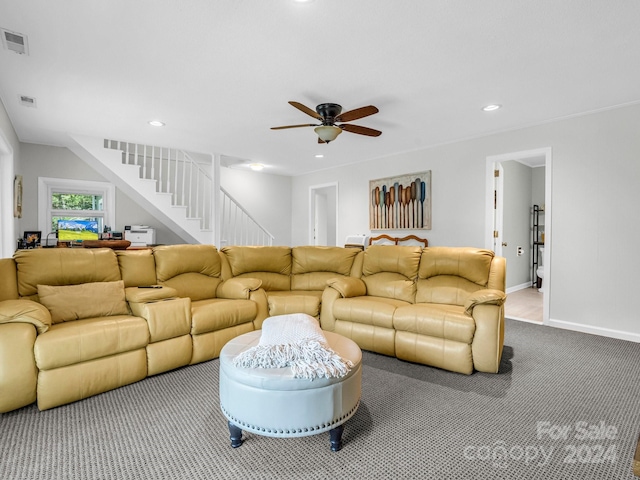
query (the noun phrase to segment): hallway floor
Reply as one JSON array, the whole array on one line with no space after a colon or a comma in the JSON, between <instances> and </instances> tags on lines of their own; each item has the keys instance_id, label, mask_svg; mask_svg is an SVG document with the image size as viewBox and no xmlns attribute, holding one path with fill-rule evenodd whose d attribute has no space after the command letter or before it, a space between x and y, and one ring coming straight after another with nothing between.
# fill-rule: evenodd
<instances>
[{"instance_id":1,"label":"hallway floor","mask_svg":"<svg viewBox=\"0 0 640 480\"><path fill-rule=\"evenodd\" d=\"M537 288L525 288L507 295L507 300L505 304L505 317L515 319L519 319L542 323L543 321L543 293L538 292Z\"/></svg>"}]
</instances>

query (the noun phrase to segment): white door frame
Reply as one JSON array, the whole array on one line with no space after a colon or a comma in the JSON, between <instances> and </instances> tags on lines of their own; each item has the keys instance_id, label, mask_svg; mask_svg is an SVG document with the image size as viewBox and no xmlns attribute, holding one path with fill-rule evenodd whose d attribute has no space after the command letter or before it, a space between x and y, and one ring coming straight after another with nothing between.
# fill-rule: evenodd
<instances>
[{"instance_id":1,"label":"white door frame","mask_svg":"<svg viewBox=\"0 0 640 480\"><path fill-rule=\"evenodd\" d=\"M316 218L315 220L316 213L315 198L317 190L321 190L334 187L335 191L335 204L336 208L335 215L335 230L336 234L335 243L336 246L340 245L338 238L338 213L339 209L338 194L338 182L333 182L324 184L314 185L309 187L309 212L308 241L308 245L315 245L315 236L314 234Z\"/></svg>"},{"instance_id":2,"label":"white door frame","mask_svg":"<svg viewBox=\"0 0 640 480\"><path fill-rule=\"evenodd\" d=\"M16 248L16 241L13 198L14 194L14 164L13 149L1 130L0 131L0 227L1 231L0 238L0 258L11 258Z\"/></svg>"},{"instance_id":3,"label":"white door frame","mask_svg":"<svg viewBox=\"0 0 640 480\"><path fill-rule=\"evenodd\" d=\"M493 250L494 212L494 190L495 182L494 171L498 162L544 156L545 160L545 246L543 260L545 271L543 299L543 324L549 323L549 308L552 284L552 265L551 261L552 237L552 147L546 147L537 149L487 156L486 161L486 199L485 222L485 248Z\"/></svg>"}]
</instances>

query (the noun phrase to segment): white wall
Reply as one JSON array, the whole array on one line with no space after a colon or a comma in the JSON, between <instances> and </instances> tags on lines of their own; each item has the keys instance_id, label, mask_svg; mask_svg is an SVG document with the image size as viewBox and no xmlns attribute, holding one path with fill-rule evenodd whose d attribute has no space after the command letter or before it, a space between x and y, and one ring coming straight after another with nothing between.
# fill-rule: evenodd
<instances>
[{"instance_id":1,"label":"white wall","mask_svg":"<svg viewBox=\"0 0 640 480\"><path fill-rule=\"evenodd\" d=\"M306 243L308 204L308 187L313 184L339 182L340 211L338 236L342 238L349 234L368 232L368 180L423 170L432 169L433 229L425 232L416 231L407 233L425 233L431 245L463 245L484 246L485 218L485 168L487 156L552 147L551 195L553 210L552 226L553 236L546 239L551 253L550 324L640 341L640 325L636 314L637 274L640 269L640 255L637 249L640 227L636 210L640 201L640 105L629 106L407 153L293 178L292 190L292 245Z\"/></svg>"},{"instance_id":2,"label":"white wall","mask_svg":"<svg viewBox=\"0 0 640 480\"><path fill-rule=\"evenodd\" d=\"M17 245L16 240L21 229L21 220L13 217L13 194L14 176L21 173L19 168L20 148L20 143L6 111L4 104L0 101L0 215L0 257L9 257Z\"/></svg>"},{"instance_id":3,"label":"white wall","mask_svg":"<svg viewBox=\"0 0 640 480\"><path fill-rule=\"evenodd\" d=\"M22 230L38 230L37 205L38 177L47 177L96 181L106 181L103 177L67 148L22 143L21 148L21 168L23 176L23 189L24 193ZM156 229L156 242L160 244L176 244L185 243L182 239L156 220L153 216L134 202L120 190L116 188L116 225L111 227L115 231L123 231L125 225L139 224L148 225Z\"/></svg>"},{"instance_id":4,"label":"white wall","mask_svg":"<svg viewBox=\"0 0 640 480\"><path fill-rule=\"evenodd\" d=\"M233 197L262 225L275 237L273 245L291 245L291 177L280 176L244 170L220 167L220 182L222 187Z\"/></svg>"}]
</instances>

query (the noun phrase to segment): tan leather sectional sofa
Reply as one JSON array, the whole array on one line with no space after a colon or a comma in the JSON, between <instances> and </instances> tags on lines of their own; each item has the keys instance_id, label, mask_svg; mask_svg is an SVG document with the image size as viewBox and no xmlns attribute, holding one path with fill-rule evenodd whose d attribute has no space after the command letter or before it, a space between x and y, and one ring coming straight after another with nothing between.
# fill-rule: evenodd
<instances>
[{"instance_id":1,"label":"tan leather sectional sofa","mask_svg":"<svg viewBox=\"0 0 640 480\"><path fill-rule=\"evenodd\" d=\"M329 247L225 247L220 251L209 245L172 245L147 250L73 249L42 249L17 251L12 259L0 259L0 412L7 412L36 402L41 410L86 398L175 368L216 358L227 340L259 328L268 315L303 312L320 318L322 328L350 337L364 349L459 372L485 371L497 372L503 347L505 261L484 250L464 248L373 246L363 252L351 248ZM156 285L162 288L140 288Z\"/></svg>"}]
</instances>

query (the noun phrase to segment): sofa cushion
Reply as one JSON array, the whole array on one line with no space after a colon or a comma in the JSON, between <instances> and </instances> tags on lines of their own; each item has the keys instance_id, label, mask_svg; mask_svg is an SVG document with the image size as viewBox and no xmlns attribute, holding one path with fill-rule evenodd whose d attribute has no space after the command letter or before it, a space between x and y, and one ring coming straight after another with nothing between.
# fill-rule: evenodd
<instances>
[{"instance_id":1,"label":"sofa cushion","mask_svg":"<svg viewBox=\"0 0 640 480\"><path fill-rule=\"evenodd\" d=\"M273 316L299 313L303 313L313 317L319 317L322 292L295 291L289 292L271 292L268 296L268 305L269 315Z\"/></svg>"},{"instance_id":2,"label":"sofa cushion","mask_svg":"<svg viewBox=\"0 0 640 480\"><path fill-rule=\"evenodd\" d=\"M290 290L291 258L291 248L283 246L228 246L221 249L229 264L231 276L236 277L250 277L260 279L262 283L262 288L267 291L276 290Z\"/></svg>"},{"instance_id":3,"label":"sofa cushion","mask_svg":"<svg viewBox=\"0 0 640 480\"><path fill-rule=\"evenodd\" d=\"M14 254L18 272L18 288L20 297L36 296L38 285L74 285L87 283L116 281L121 279L116 253L111 249L55 248L50 249L42 249L20 250Z\"/></svg>"},{"instance_id":4,"label":"sofa cushion","mask_svg":"<svg viewBox=\"0 0 640 480\"><path fill-rule=\"evenodd\" d=\"M38 336L35 343L34 352L37 366L41 370L48 370L135 350L144 347L148 344L149 334L147 323L143 318L126 315L93 318L61 323L54 325L45 333Z\"/></svg>"},{"instance_id":5,"label":"sofa cushion","mask_svg":"<svg viewBox=\"0 0 640 480\"><path fill-rule=\"evenodd\" d=\"M363 270L363 276L367 276L382 272L391 272L400 274L411 280L417 278L422 249L423 248L412 246L371 245L364 251Z\"/></svg>"},{"instance_id":6,"label":"sofa cushion","mask_svg":"<svg viewBox=\"0 0 640 480\"><path fill-rule=\"evenodd\" d=\"M407 302L413 303L415 299L415 285L422 248L410 246L371 245L364 253L362 281L367 285L367 295L397 299Z\"/></svg>"},{"instance_id":7,"label":"sofa cushion","mask_svg":"<svg viewBox=\"0 0 640 480\"><path fill-rule=\"evenodd\" d=\"M427 247L422 252L419 270L419 278L424 279L441 275L446 275L462 277L484 288L487 284L492 261L494 257L494 253L489 250L467 247Z\"/></svg>"},{"instance_id":8,"label":"sofa cushion","mask_svg":"<svg viewBox=\"0 0 640 480\"><path fill-rule=\"evenodd\" d=\"M372 296L385 297L391 299L401 300L405 302L413 303L415 299L416 287L415 281L407 279L404 275L392 272L381 272L373 275L365 276L362 279L366 285L367 295Z\"/></svg>"},{"instance_id":9,"label":"sofa cushion","mask_svg":"<svg viewBox=\"0 0 640 480\"><path fill-rule=\"evenodd\" d=\"M283 246L229 246L221 248L228 259L231 269L232 275L235 276L250 272L270 272L288 276L291 272L291 248Z\"/></svg>"},{"instance_id":10,"label":"sofa cushion","mask_svg":"<svg viewBox=\"0 0 640 480\"><path fill-rule=\"evenodd\" d=\"M338 320L375 326L393 329L393 316L396 309L402 306L408 305L408 303L400 300L382 297L362 296L364 297L342 298L336 299L333 305L333 316Z\"/></svg>"},{"instance_id":11,"label":"sofa cushion","mask_svg":"<svg viewBox=\"0 0 640 480\"><path fill-rule=\"evenodd\" d=\"M121 280L112 282L98 282L75 285L58 286L42 285L37 285L39 301L50 311L53 324L93 317L103 317L115 315L128 315L129 311L125 296L124 282Z\"/></svg>"},{"instance_id":12,"label":"sofa cushion","mask_svg":"<svg viewBox=\"0 0 640 480\"><path fill-rule=\"evenodd\" d=\"M409 332L427 336L471 344L475 330L475 323L472 317L464 313L464 307L452 305L428 304L417 304L408 306L400 307L394 312L393 325L396 331Z\"/></svg>"},{"instance_id":13,"label":"sofa cushion","mask_svg":"<svg viewBox=\"0 0 640 480\"><path fill-rule=\"evenodd\" d=\"M11 258L0 258L0 301L14 299L18 299L17 273L15 261Z\"/></svg>"},{"instance_id":14,"label":"sofa cushion","mask_svg":"<svg viewBox=\"0 0 640 480\"><path fill-rule=\"evenodd\" d=\"M148 249L142 250L120 250L116 251L119 266L122 278L125 284L125 287L129 287L145 285L153 285L157 283L155 262L152 250Z\"/></svg>"},{"instance_id":15,"label":"sofa cushion","mask_svg":"<svg viewBox=\"0 0 640 480\"><path fill-rule=\"evenodd\" d=\"M415 300L416 303L433 303L463 306L466 300L472 293L483 289L476 284L462 277L446 275L442 275L424 279L417 280L417 290Z\"/></svg>"},{"instance_id":16,"label":"sofa cushion","mask_svg":"<svg viewBox=\"0 0 640 480\"><path fill-rule=\"evenodd\" d=\"M291 290L323 290L326 286L326 281L339 276L346 276L350 274L354 260L359 252L355 249L336 247L310 246L292 247L292 265Z\"/></svg>"},{"instance_id":17,"label":"sofa cushion","mask_svg":"<svg viewBox=\"0 0 640 480\"><path fill-rule=\"evenodd\" d=\"M221 330L230 327L246 323L252 322L255 318L257 314L257 304L251 300L245 300L210 299L192 302L191 312L192 314L191 334L196 335Z\"/></svg>"},{"instance_id":18,"label":"sofa cushion","mask_svg":"<svg viewBox=\"0 0 640 480\"><path fill-rule=\"evenodd\" d=\"M215 298L217 289L220 283L221 261L216 247L209 245L172 245L155 247L153 251L156 267L156 272L158 283L175 289L179 297L189 297L193 301Z\"/></svg>"}]
</instances>

